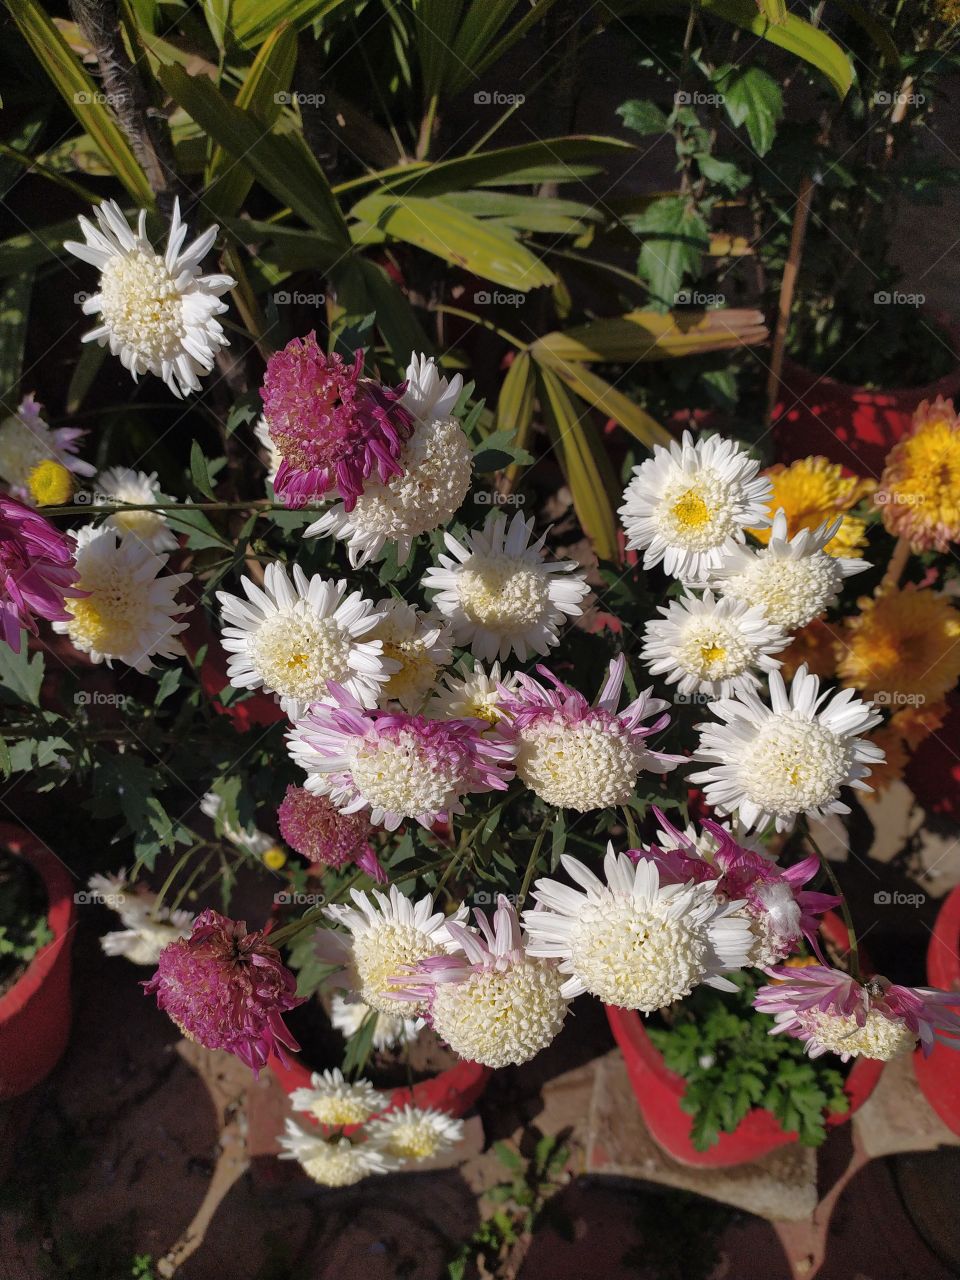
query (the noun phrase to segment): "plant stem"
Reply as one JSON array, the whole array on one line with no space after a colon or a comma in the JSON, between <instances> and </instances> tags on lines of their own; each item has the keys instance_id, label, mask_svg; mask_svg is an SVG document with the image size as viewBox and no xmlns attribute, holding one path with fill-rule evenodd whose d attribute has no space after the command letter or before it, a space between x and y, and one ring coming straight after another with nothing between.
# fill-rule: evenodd
<instances>
[{"instance_id":1,"label":"plant stem","mask_svg":"<svg viewBox=\"0 0 960 1280\"><path fill-rule=\"evenodd\" d=\"M804 836L818 857L835 893L840 898L840 908L847 932L849 946L847 959L852 977L858 982L862 981L857 938L848 904L831 864L821 850L809 829L809 824L804 823Z\"/></svg>"},{"instance_id":2,"label":"plant stem","mask_svg":"<svg viewBox=\"0 0 960 1280\"><path fill-rule=\"evenodd\" d=\"M881 584L881 588L896 588L909 560L911 549L909 539L903 536L899 536Z\"/></svg>"},{"instance_id":3,"label":"plant stem","mask_svg":"<svg viewBox=\"0 0 960 1280\"><path fill-rule=\"evenodd\" d=\"M42 512L47 517L82 515L107 515L135 511L154 511L184 514L194 510L213 511L256 510L266 512L273 510L290 510L289 504L263 499L240 501L217 501L201 503L167 503L145 504L121 503L106 504L92 503L43 507ZM322 511L320 506L306 506L296 510L309 511Z\"/></svg>"},{"instance_id":4,"label":"plant stem","mask_svg":"<svg viewBox=\"0 0 960 1280\"><path fill-rule=\"evenodd\" d=\"M526 867L517 902L516 909L518 913L522 909L533 875L535 868L551 817L549 811L544 817L542 825L533 845Z\"/></svg>"},{"instance_id":5,"label":"plant stem","mask_svg":"<svg viewBox=\"0 0 960 1280\"><path fill-rule=\"evenodd\" d=\"M637 830L629 806L625 805L622 808L631 849L639 849L639 844Z\"/></svg>"},{"instance_id":6,"label":"plant stem","mask_svg":"<svg viewBox=\"0 0 960 1280\"><path fill-rule=\"evenodd\" d=\"M788 255L784 268L779 295L778 309L767 389L767 421L771 420L780 389L780 380L790 319L811 206L811 201L814 183L806 174L801 181L792 229Z\"/></svg>"}]
</instances>

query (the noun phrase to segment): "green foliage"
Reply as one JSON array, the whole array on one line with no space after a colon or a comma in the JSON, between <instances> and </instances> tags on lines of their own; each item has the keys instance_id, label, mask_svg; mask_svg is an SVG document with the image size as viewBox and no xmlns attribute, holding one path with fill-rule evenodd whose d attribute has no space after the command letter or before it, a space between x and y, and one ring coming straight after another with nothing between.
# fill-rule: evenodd
<instances>
[{"instance_id":1,"label":"green foliage","mask_svg":"<svg viewBox=\"0 0 960 1280\"><path fill-rule=\"evenodd\" d=\"M47 921L48 904L42 880L30 866L19 858L0 849L0 994L4 991L6 981L18 976L21 970L54 938Z\"/></svg>"},{"instance_id":2,"label":"green foliage","mask_svg":"<svg viewBox=\"0 0 960 1280\"><path fill-rule=\"evenodd\" d=\"M769 1110L787 1131L796 1131L803 1146L818 1146L826 1137L825 1117L831 1112L845 1112L849 1105L843 1089L844 1076L830 1058L812 1059L807 1056L802 1042L786 1035L770 1035L774 1020L753 1010L751 1000L758 986L750 975L734 975L739 992L734 996L701 988L677 1010L670 1026L647 1028L651 1040L663 1055L667 1067L684 1078L687 1086L680 1106L694 1118L690 1138L697 1150L708 1150L723 1133L732 1133L753 1107Z\"/></svg>"}]
</instances>

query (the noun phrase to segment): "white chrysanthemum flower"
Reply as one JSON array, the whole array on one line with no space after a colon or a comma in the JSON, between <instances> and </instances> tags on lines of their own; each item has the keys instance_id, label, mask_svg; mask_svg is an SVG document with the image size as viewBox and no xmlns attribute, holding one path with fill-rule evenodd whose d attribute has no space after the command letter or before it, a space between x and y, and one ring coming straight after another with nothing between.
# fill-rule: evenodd
<instances>
[{"instance_id":1,"label":"white chrysanthemum flower","mask_svg":"<svg viewBox=\"0 0 960 1280\"><path fill-rule=\"evenodd\" d=\"M388 597L375 602L375 609L382 617L371 633L371 638L381 641L384 657L394 663L395 669L380 693L380 704L384 706L391 702L397 702L407 711L416 712L436 682L440 669L452 660L452 651L448 629L442 621L424 614L414 606L396 598Z\"/></svg>"},{"instance_id":2,"label":"white chrysanthemum flower","mask_svg":"<svg viewBox=\"0 0 960 1280\"><path fill-rule=\"evenodd\" d=\"M499 661L493 663L488 675L482 663L476 660L471 671L464 660L460 662L455 672L444 672L441 681L425 710L428 718L441 720L464 718L482 719L493 725L501 719L500 704L504 697L517 691L519 678L515 672L502 675Z\"/></svg>"},{"instance_id":3,"label":"white chrysanthemum flower","mask_svg":"<svg viewBox=\"0 0 960 1280\"><path fill-rule=\"evenodd\" d=\"M64 605L71 619L52 623L55 631L68 635L75 648L87 653L94 663L120 661L144 673L150 671L153 657L180 657L184 651L176 636L186 628L186 621L175 621L193 606L176 601L177 590L191 580L191 574L163 574L168 557L156 555L138 539L103 527L85 526L73 534L77 545L75 560L78 576L77 587L88 594L81 598L68 598Z\"/></svg>"},{"instance_id":4,"label":"white chrysanthemum flower","mask_svg":"<svg viewBox=\"0 0 960 1280\"><path fill-rule=\"evenodd\" d=\"M674 442L667 448L655 445L653 456L636 468L624 492L624 503L618 510L628 537L627 548L644 550L643 567L650 568L662 563L667 574L691 582L702 582L745 537L746 528L767 528L767 503L773 487L768 477L758 477L759 464L732 441L718 436L694 442L689 432L685 432L681 443Z\"/></svg>"},{"instance_id":5,"label":"white chrysanthemum flower","mask_svg":"<svg viewBox=\"0 0 960 1280\"><path fill-rule=\"evenodd\" d=\"M311 1074L311 1088L297 1088L290 1095L290 1103L294 1111L311 1114L320 1124L330 1127L360 1125L387 1107L389 1099L374 1089L371 1083L364 1079L348 1083L339 1068Z\"/></svg>"},{"instance_id":6,"label":"white chrysanthemum flower","mask_svg":"<svg viewBox=\"0 0 960 1280\"><path fill-rule=\"evenodd\" d=\"M849 813L849 807L839 799L841 786L872 790L862 779L885 758L883 749L859 736L882 723L882 714L850 691L820 693L820 681L801 665L788 694L780 672L769 674L770 707L749 690L711 704L718 721L699 724L700 740L693 759L710 762L711 767L690 776L690 781L703 786L707 802L722 814L736 814L749 830L775 822L778 831L789 830L800 812L818 818L830 813Z\"/></svg>"},{"instance_id":7,"label":"white chrysanthemum flower","mask_svg":"<svg viewBox=\"0 0 960 1280\"><path fill-rule=\"evenodd\" d=\"M661 885L657 863L641 858L635 865L625 854L617 855L610 844L604 860L605 884L578 860L562 854L561 863L580 889L547 878L537 881L534 892L538 907L523 914L530 954L560 960L560 971L570 975L561 991L570 999L588 991L612 1006L651 1012L690 994L701 982L727 991L734 988L721 974L746 965L754 941L747 921L736 916L742 901L721 902L715 895L714 882Z\"/></svg>"},{"instance_id":8,"label":"white chrysanthemum flower","mask_svg":"<svg viewBox=\"0 0 960 1280\"><path fill-rule=\"evenodd\" d=\"M354 1185L369 1175L387 1173L398 1167L397 1162L390 1158L370 1140L355 1142L342 1135L324 1137L319 1130L308 1130L291 1119L287 1119L285 1133L280 1135L281 1159L296 1159L314 1181L324 1186L343 1187Z\"/></svg>"},{"instance_id":9,"label":"white chrysanthemum flower","mask_svg":"<svg viewBox=\"0 0 960 1280\"><path fill-rule=\"evenodd\" d=\"M380 1012L395 1017L417 1018L423 1013L423 1002L416 1000L405 1001L392 998L389 978L429 957L444 954L451 944L447 919L442 912L434 912L432 898L429 894L414 903L391 884L388 896L376 890L369 894L353 889L350 894L356 905L332 904L323 910L326 915L349 930L353 937L352 953L362 999ZM460 924L466 919L467 908L462 905L450 920Z\"/></svg>"},{"instance_id":10,"label":"white chrysanthemum flower","mask_svg":"<svg viewBox=\"0 0 960 1280\"><path fill-rule=\"evenodd\" d=\"M582 569L573 561L548 561L543 556L545 534L531 544L534 521L516 513L508 526L505 514L497 510L488 517L482 529L468 533L465 546L446 533L443 540L451 555L440 555L440 566L427 569L422 585L435 594L433 606L452 623L455 644L469 646L476 657L486 661L506 658L514 651L521 662L533 654L544 654L559 641L557 627L568 619L582 615L581 602L589 590Z\"/></svg>"},{"instance_id":11,"label":"white chrysanthemum flower","mask_svg":"<svg viewBox=\"0 0 960 1280\"><path fill-rule=\"evenodd\" d=\"M402 1108L391 1111L371 1123L368 1129L369 1135L388 1156L404 1161L423 1161L444 1153L462 1140L463 1122L447 1113L433 1108L421 1109L408 1104Z\"/></svg>"},{"instance_id":12,"label":"white chrysanthemum flower","mask_svg":"<svg viewBox=\"0 0 960 1280\"><path fill-rule=\"evenodd\" d=\"M420 422L451 418L463 387L463 375L457 374L450 380L442 376L434 358L413 353L406 371L406 387L399 403L405 408Z\"/></svg>"},{"instance_id":13,"label":"white chrysanthemum flower","mask_svg":"<svg viewBox=\"0 0 960 1280\"><path fill-rule=\"evenodd\" d=\"M114 876L92 875L87 885L97 901L115 911L126 928L101 935L100 945L106 955L121 956L138 965L155 966L164 947L180 938L188 938L192 932L193 913L183 910L172 910L157 904L157 896L144 886L130 884L123 871Z\"/></svg>"},{"instance_id":14,"label":"white chrysanthemum flower","mask_svg":"<svg viewBox=\"0 0 960 1280\"><path fill-rule=\"evenodd\" d=\"M424 1025L423 1020L379 1012L358 998L350 999L337 992L331 999L330 1016L331 1025L349 1040L360 1031L368 1015L374 1014L376 1020L371 1041L374 1051L392 1049L415 1041Z\"/></svg>"},{"instance_id":15,"label":"white chrysanthemum flower","mask_svg":"<svg viewBox=\"0 0 960 1280\"><path fill-rule=\"evenodd\" d=\"M384 659L380 641L369 638L382 616L358 591L346 595L347 580L336 582L315 575L309 580L297 564L292 566L292 584L282 563L276 562L266 566L263 589L244 576L241 581L248 600L223 592L216 592L223 611L223 648L232 655L228 664L228 679L236 688L263 688L278 695L283 711L294 720L305 714L311 703L327 697L329 681L336 681L365 707L374 707L395 665Z\"/></svg>"},{"instance_id":16,"label":"white chrysanthemum flower","mask_svg":"<svg viewBox=\"0 0 960 1280\"><path fill-rule=\"evenodd\" d=\"M222 799L215 791L207 791L201 799L199 807L202 813L213 820L216 831L237 848L263 861L277 869L286 862L286 854L277 842L276 838L254 826L242 828L229 821L223 811L224 807Z\"/></svg>"},{"instance_id":17,"label":"white chrysanthemum flower","mask_svg":"<svg viewBox=\"0 0 960 1280\"><path fill-rule=\"evenodd\" d=\"M824 549L839 529L842 519L823 524L816 530L802 529L791 538L787 536L787 519L782 509L775 514L768 544L760 549L735 548L712 572L712 585L726 596L733 597L763 610L769 620L789 632L806 625L836 603L844 579L870 567L865 560L830 555Z\"/></svg>"},{"instance_id":18,"label":"white chrysanthemum flower","mask_svg":"<svg viewBox=\"0 0 960 1280\"><path fill-rule=\"evenodd\" d=\"M416 537L447 525L462 503L470 487L473 470L473 451L459 424L454 418L439 418L417 423L399 459L404 472L383 483L376 479L367 479L352 511L348 513L340 501L305 530L304 537L329 535L346 542L351 566L360 567L379 554L387 543L395 543L398 563L406 563Z\"/></svg>"},{"instance_id":19,"label":"white chrysanthemum flower","mask_svg":"<svg viewBox=\"0 0 960 1280\"><path fill-rule=\"evenodd\" d=\"M52 428L43 420L41 407L33 395L27 395L22 401L15 412L4 418L0 424L0 479L6 483L13 496L34 506L35 500L31 487L31 475L40 463L55 462L68 471L80 476L89 477L95 475L96 467L74 456L78 441L86 433L76 428Z\"/></svg>"},{"instance_id":20,"label":"white chrysanthemum flower","mask_svg":"<svg viewBox=\"0 0 960 1280\"><path fill-rule=\"evenodd\" d=\"M718 839L707 829L702 827L698 829L693 823L688 823L683 830L675 835L668 829L662 827L657 833L655 844L663 850L679 849L683 850L692 845L699 856L709 862L720 846ZM715 825L727 832L739 846L762 857L769 862L776 862L775 857L764 846L757 835L751 836L738 819L734 822L726 821L717 821Z\"/></svg>"},{"instance_id":21,"label":"white chrysanthemum flower","mask_svg":"<svg viewBox=\"0 0 960 1280\"><path fill-rule=\"evenodd\" d=\"M180 218L179 201L175 200L165 255L157 254L146 234L146 211L140 211L136 233L131 230L119 205L110 199L94 210L97 227L84 217L78 218L86 242L65 241L64 248L101 271L100 290L82 303L84 315L99 315L99 323L81 339L107 345L136 380L146 371L161 377L177 398L200 389L198 374L209 374L220 349L230 344L215 316L228 310L220 297L237 283L227 274L200 275L202 261L214 244L218 230L216 224L183 249L188 229Z\"/></svg>"},{"instance_id":22,"label":"white chrysanthemum flower","mask_svg":"<svg viewBox=\"0 0 960 1280\"><path fill-rule=\"evenodd\" d=\"M272 437L266 417L261 414L254 428L254 433L258 441L266 451L268 456L267 466L268 472L266 479L269 483L273 484L283 458Z\"/></svg>"},{"instance_id":23,"label":"white chrysanthemum flower","mask_svg":"<svg viewBox=\"0 0 960 1280\"><path fill-rule=\"evenodd\" d=\"M806 1015L805 1032L821 1051L829 1051L842 1056L845 1061L852 1056L887 1061L914 1050L917 1043L916 1033L901 1020L893 1020L876 1010L869 1010L861 1027L855 1015L842 1015L832 1012L811 1012ZM788 1015L781 1020L789 1022L792 1016Z\"/></svg>"},{"instance_id":24,"label":"white chrysanthemum flower","mask_svg":"<svg viewBox=\"0 0 960 1280\"><path fill-rule=\"evenodd\" d=\"M457 950L451 954L425 958L413 971L395 974L393 980L398 996L425 998L429 1004L429 1019L436 1033L462 1058L495 1068L526 1063L555 1039L568 1012L568 1003L562 991L563 977L554 961L535 958L528 953L515 909L505 896L500 894L492 927L484 912L474 911L479 932L448 921L448 930Z\"/></svg>"},{"instance_id":25,"label":"white chrysanthemum flower","mask_svg":"<svg viewBox=\"0 0 960 1280\"><path fill-rule=\"evenodd\" d=\"M103 472L97 479L97 501L105 504L122 503L145 505L169 503L175 501L159 489L156 472L150 474L123 467L116 467ZM106 518L105 525L137 538L152 551L159 552L176 550L180 544L168 524L163 512L138 510L116 513Z\"/></svg>"},{"instance_id":26,"label":"white chrysanthemum flower","mask_svg":"<svg viewBox=\"0 0 960 1280\"><path fill-rule=\"evenodd\" d=\"M758 687L760 681L753 669L768 672L779 668L779 662L771 656L786 647L790 638L775 624L769 621L762 609L731 598L716 599L711 591L706 591L701 598L688 593L680 600L657 608L662 617L647 622L641 655L652 675L662 676L684 696L699 694L712 698L729 696L738 689Z\"/></svg>"}]
</instances>

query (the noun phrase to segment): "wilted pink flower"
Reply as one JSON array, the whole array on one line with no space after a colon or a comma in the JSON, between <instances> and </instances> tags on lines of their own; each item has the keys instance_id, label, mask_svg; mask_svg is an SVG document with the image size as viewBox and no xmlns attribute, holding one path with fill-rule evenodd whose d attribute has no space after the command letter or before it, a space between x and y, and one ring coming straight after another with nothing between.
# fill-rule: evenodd
<instances>
[{"instance_id":1,"label":"wilted pink flower","mask_svg":"<svg viewBox=\"0 0 960 1280\"><path fill-rule=\"evenodd\" d=\"M0 624L4 640L16 652L20 651L21 627L37 635L36 616L53 621L67 621L71 616L64 608L64 596L79 597L88 594L73 587L77 579L72 542L37 512L12 498L0 494Z\"/></svg>"},{"instance_id":2,"label":"wilted pink flower","mask_svg":"<svg viewBox=\"0 0 960 1280\"><path fill-rule=\"evenodd\" d=\"M881 976L860 983L848 974L821 965L799 968L784 966L766 971L777 982L759 989L754 1000L755 1008L776 1018L770 1034L784 1032L805 1042L807 1054L815 1058L830 1050L846 1061L855 1056L887 1060L914 1049L918 1040L926 1057L939 1037L956 1049L960 1046L960 1016L950 1008L960 1008L960 994L894 985Z\"/></svg>"},{"instance_id":3,"label":"wilted pink flower","mask_svg":"<svg viewBox=\"0 0 960 1280\"><path fill-rule=\"evenodd\" d=\"M191 937L174 941L162 950L155 975L143 985L147 993L156 994L158 1004L187 1037L209 1049L224 1049L236 1055L258 1075L273 1051L286 1064L285 1048L294 1051L300 1048L282 1020L282 1014L305 1002L296 995L296 978L283 964L278 950L266 942L263 931L247 932L246 922L234 921L209 908L195 919Z\"/></svg>"},{"instance_id":4,"label":"wilted pink flower","mask_svg":"<svg viewBox=\"0 0 960 1280\"><path fill-rule=\"evenodd\" d=\"M386 883L388 877L378 860L370 839L373 828L367 812L339 813L327 796L315 795L302 787L289 785L277 813L280 832L285 842L298 853L315 863L335 870L352 860L378 883Z\"/></svg>"},{"instance_id":5,"label":"wilted pink flower","mask_svg":"<svg viewBox=\"0 0 960 1280\"><path fill-rule=\"evenodd\" d=\"M506 789L513 772L514 747L495 737L485 737L488 722L474 719L428 720L420 715L367 709L332 680L327 691L333 702L315 703L288 735L288 746L293 759L307 771L306 789L317 795L329 795L334 807L347 815L369 808L372 822L394 831L406 817L429 827L464 811L459 798L467 794Z\"/></svg>"},{"instance_id":6,"label":"wilted pink flower","mask_svg":"<svg viewBox=\"0 0 960 1280\"><path fill-rule=\"evenodd\" d=\"M393 390L362 376L363 353L357 350L352 367L338 354L325 355L312 332L304 339L295 339L269 359L261 393L270 436L282 459L274 483L275 492L292 506L301 506L335 490L342 499L346 513L352 511L366 479L375 473L382 483L403 472L398 459L415 423L412 416L399 402L404 389Z\"/></svg>"},{"instance_id":7,"label":"wilted pink flower","mask_svg":"<svg viewBox=\"0 0 960 1280\"><path fill-rule=\"evenodd\" d=\"M796 949L802 935L819 953L818 934L820 919L824 912L840 904L841 899L834 895L803 889L804 885L819 872L819 860L814 854L787 868L783 868L753 850L744 848L725 827L706 819L701 825L717 847L703 854L689 837L674 827L660 810L654 806L653 811L672 847L663 850L655 845L648 850L630 851L631 859L651 858L661 870L661 883L676 883L716 881L716 893L730 900L745 900L746 910L759 926L760 954L753 957L753 964L768 964L784 958Z\"/></svg>"},{"instance_id":8,"label":"wilted pink flower","mask_svg":"<svg viewBox=\"0 0 960 1280\"><path fill-rule=\"evenodd\" d=\"M622 710L618 710L626 668L623 654L610 662L604 684L592 705L583 694L562 682L542 664L535 669L549 683L545 685L524 674L517 676L518 689L500 685L498 734L517 747L517 772L522 781L548 804L583 812L628 802L641 771L664 775L687 757L652 750L647 739L665 729L670 721L666 702L645 691ZM652 723L642 723L653 716Z\"/></svg>"}]
</instances>

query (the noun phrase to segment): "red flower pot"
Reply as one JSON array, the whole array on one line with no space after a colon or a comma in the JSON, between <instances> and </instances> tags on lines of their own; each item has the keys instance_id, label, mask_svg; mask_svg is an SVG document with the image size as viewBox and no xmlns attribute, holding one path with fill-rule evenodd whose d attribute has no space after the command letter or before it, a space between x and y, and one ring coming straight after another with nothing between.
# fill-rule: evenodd
<instances>
[{"instance_id":1,"label":"red flower pot","mask_svg":"<svg viewBox=\"0 0 960 1280\"><path fill-rule=\"evenodd\" d=\"M24 974L0 1000L0 1101L19 1096L43 1080L53 1069L66 1048L71 1020L70 983L72 931L75 920L74 882L70 874L52 852L22 829L11 824L0 823L0 843L35 869L43 879L49 902L47 921L54 937L34 958Z\"/></svg>"},{"instance_id":2,"label":"red flower pot","mask_svg":"<svg viewBox=\"0 0 960 1280\"><path fill-rule=\"evenodd\" d=\"M773 1114L761 1108L752 1109L732 1133L721 1133L718 1142L706 1151L698 1151L689 1137L694 1119L679 1106L687 1087L684 1079L669 1069L645 1031L641 1017L637 1012L607 1006L606 1011L611 1028L623 1055L631 1083L647 1128L661 1147L678 1162L694 1166L722 1167L751 1162L797 1140L796 1132L785 1131ZM878 1083L884 1063L858 1057L846 1078L844 1089L850 1103L848 1112L829 1114L827 1124L832 1127L844 1123L868 1098ZM846 941L846 930L840 918L828 912L822 923L822 930L833 943L842 946Z\"/></svg>"},{"instance_id":3,"label":"red flower pot","mask_svg":"<svg viewBox=\"0 0 960 1280\"><path fill-rule=\"evenodd\" d=\"M852 471L879 479L888 450L908 431L914 411L923 400L933 400L939 395L953 399L960 391L960 364L936 382L923 387L875 390L849 385L816 373L786 358L780 374L780 393L772 417L777 460L787 464L809 455L822 455ZM954 350L960 350L960 330L942 317L934 317L951 337Z\"/></svg>"},{"instance_id":4,"label":"red flower pot","mask_svg":"<svg viewBox=\"0 0 960 1280\"><path fill-rule=\"evenodd\" d=\"M460 1061L453 1066L428 1079L409 1087L399 1087L392 1091L388 1110L395 1110L409 1104L422 1109L435 1108L458 1118L464 1116L484 1092L492 1074L491 1068L476 1063ZM289 1054L288 1065L284 1065L276 1055L271 1056L269 1065L274 1075L288 1095L296 1088L311 1088L311 1071L296 1054Z\"/></svg>"},{"instance_id":5,"label":"red flower pot","mask_svg":"<svg viewBox=\"0 0 960 1280\"><path fill-rule=\"evenodd\" d=\"M914 1053L913 1062L915 1075L926 1100L944 1123L955 1133L960 1134L960 1043L955 1047L938 1042L926 1059L919 1049ZM927 973L929 984L938 989L960 993L960 887L956 887L948 896L941 908L934 926L927 954Z\"/></svg>"}]
</instances>

